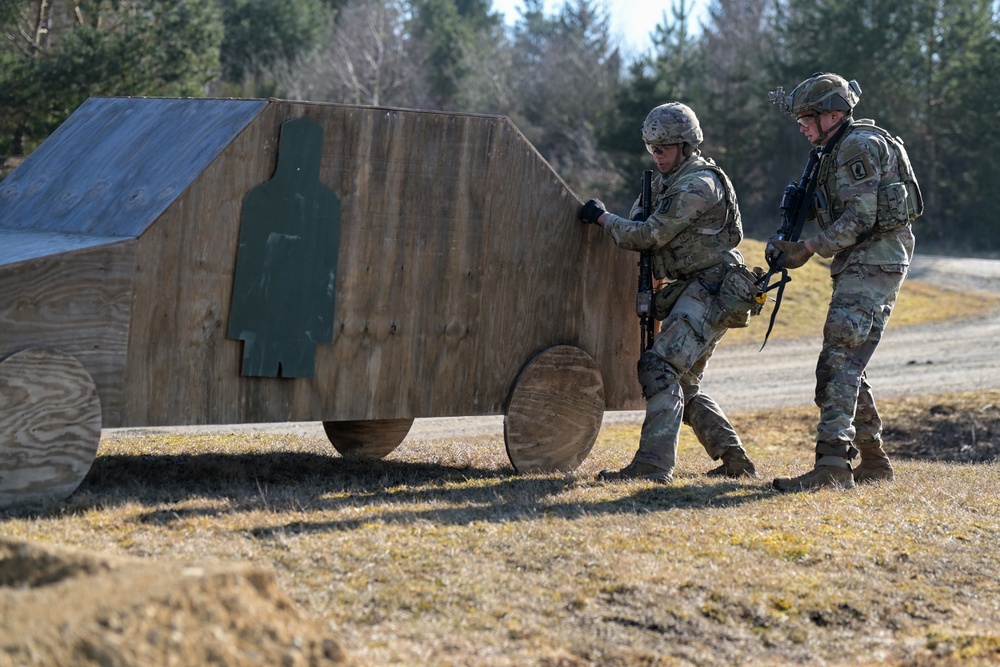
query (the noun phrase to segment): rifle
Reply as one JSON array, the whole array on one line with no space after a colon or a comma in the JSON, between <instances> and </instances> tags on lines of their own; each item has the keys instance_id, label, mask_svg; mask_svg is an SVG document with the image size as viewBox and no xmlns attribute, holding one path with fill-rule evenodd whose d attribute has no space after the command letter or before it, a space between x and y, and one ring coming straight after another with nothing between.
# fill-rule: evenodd
<instances>
[{"instance_id":1,"label":"rifle","mask_svg":"<svg viewBox=\"0 0 1000 667\"><path fill-rule=\"evenodd\" d=\"M781 213L781 222L774 239L783 241L798 241L802 231L806 217L812 205L817 183L816 178L822 146L811 149L805 168L797 185L793 180L786 186L779 206ZM769 269L757 282L761 288L757 298L762 305L768 291L776 288L775 303L761 350L763 349L773 328L781 302L785 285L792 280L783 264L781 255L769 242L766 257ZM778 272L782 277L775 283L770 285L770 280Z\"/></svg>"},{"instance_id":2,"label":"rifle","mask_svg":"<svg viewBox=\"0 0 1000 667\"><path fill-rule=\"evenodd\" d=\"M643 353L652 347L655 337L655 319L652 311L654 294L651 262L653 254L649 251L640 252L638 264L639 270L636 303L636 312L639 318L641 332L640 342ZM653 171L649 170L644 170L642 178L641 197L642 219L647 220L651 215L652 200L651 185Z\"/></svg>"}]
</instances>

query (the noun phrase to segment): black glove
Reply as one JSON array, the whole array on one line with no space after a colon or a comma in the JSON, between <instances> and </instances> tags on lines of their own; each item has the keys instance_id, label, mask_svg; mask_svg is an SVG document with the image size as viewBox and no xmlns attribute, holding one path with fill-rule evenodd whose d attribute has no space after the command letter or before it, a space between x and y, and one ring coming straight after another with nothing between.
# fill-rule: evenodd
<instances>
[{"instance_id":1,"label":"black glove","mask_svg":"<svg viewBox=\"0 0 1000 667\"><path fill-rule=\"evenodd\" d=\"M584 204L579 213L579 218L583 223L592 224L596 224L598 220L606 211L603 203L597 199L590 199Z\"/></svg>"}]
</instances>

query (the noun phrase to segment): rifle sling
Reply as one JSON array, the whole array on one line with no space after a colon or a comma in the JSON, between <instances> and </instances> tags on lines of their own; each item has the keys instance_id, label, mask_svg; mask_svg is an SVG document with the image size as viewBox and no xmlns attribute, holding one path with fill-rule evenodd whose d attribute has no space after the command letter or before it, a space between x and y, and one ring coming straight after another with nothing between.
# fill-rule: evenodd
<instances>
[{"instance_id":1,"label":"rifle sling","mask_svg":"<svg viewBox=\"0 0 1000 667\"><path fill-rule=\"evenodd\" d=\"M768 328L766 332L764 340L759 351L763 350L767 342L774 325L780 306L785 286L791 279L786 268L780 268L781 279L773 285L767 285L767 280L769 276L765 278L765 286L763 290L765 293L771 289L778 288L775 296L775 304L770 317Z\"/></svg>"}]
</instances>

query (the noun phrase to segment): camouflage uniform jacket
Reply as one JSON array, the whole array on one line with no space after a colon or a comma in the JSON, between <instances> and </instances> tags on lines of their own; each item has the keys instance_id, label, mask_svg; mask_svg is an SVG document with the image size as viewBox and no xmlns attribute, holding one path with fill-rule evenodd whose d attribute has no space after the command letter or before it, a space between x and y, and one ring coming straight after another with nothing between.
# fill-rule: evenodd
<instances>
[{"instance_id":1,"label":"camouflage uniform jacket","mask_svg":"<svg viewBox=\"0 0 1000 667\"><path fill-rule=\"evenodd\" d=\"M652 252L653 273L656 278L690 280L703 271L725 262L731 264L742 264L742 257L735 249L743 237L742 224L733 186L723 171L712 160L695 153L670 174L657 176L652 183L653 194L652 215L646 220L627 219L613 214L605 221L604 229L620 248ZM641 217L641 203L638 198L632 208L630 218Z\"/></svg>"},{"instance_id":2,"label":"camouflage uniform jacket","mask_svg":"<svg viewBox=\"0 0 1000 667\"><path fill-rule=\"evenodd\" d=\"M835 257L830 272L836 276L847 266L853 264L876 265L893 272L902 272L909 264L915 244L910 222L915 215L912 210L907 214L907 189L901 182L900 170L911 171L900 140L896 149L886 133L869 120L859 120L850 124L822 153L812 214L816 219L822 232L808 241L809 248L824 258Z\"/></svg>"}]
</instances>

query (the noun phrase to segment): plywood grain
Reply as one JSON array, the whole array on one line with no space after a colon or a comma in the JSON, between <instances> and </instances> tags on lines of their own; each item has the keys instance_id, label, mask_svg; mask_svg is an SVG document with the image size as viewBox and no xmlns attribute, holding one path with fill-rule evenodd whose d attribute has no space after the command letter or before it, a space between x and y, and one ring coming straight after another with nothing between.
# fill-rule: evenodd
<instances>
[{"instance_id":1,"label":"plywood grain","mask_svg":"<svg viewBox=\"0 0 1000 667\"><path fill-rule=\"evenodd\" d=\"M603 374L609 410L642 407L634 369L639 347L632 304L636 259L576 219L579 201L507 118L501 117L272 101L139 239L134 308L127 364L125 425L152 425L320 420L335 421L501 414L518 373L535 354L553 345L570 344L590 353ZM341 200L341 231L332 343L318 345L313 378L241 378L240 342L225 339L242 204L246 192L273 176L280 127L287 119L304 116L314 120L325 130L320 179Z\"/></svg>"},{"instance_id":2,"label":"plywood grain","mask_svg":"<svg viewBox=\"0 0 1000 667\"><path fill-rule=\"evenodd\" d=\"M137 237L169 206L268 103L262 100L89 98L0 185L0 227L118 237Z\"/></svg>"},{"instance_id":3,"label":"plywood grain","mask_svg":"<svg viewBox=\"0 0 1000 667\"><path fill-rule=\"evenodd\" d=\"M394 451L405 438L413 423L413 419L402 419L398 420L372 420L329 422L323 422L324 430L334 448L345 458L381 459Z\"/></svg>"},{"instance_id":4,"label":"plywood grain","mask_svg":"<svg viewBox=\"0 0 1000 667\"><path fill-rule=\"evenodd\" d=\"M0 463L0 508L16 503L66 497L76 489L91 467L99 445L101 426L101 407L95 386L85 368L70 355L53 350L29 349L10 356L0 362Z\"/></svg>"},{"instance_id":5,"label":"plywood grain","mask_svg":"<svg viewBox=\"0 0 1000 667\"><path fill-rule=\"evenodd\" d=\"M77 359L92 377L102 401L104 427L116 427L121 425L128 328L132 304L132 285L136 246L135 239L122 242L48 256L29 261L0 265L0 359L32 346L58 350Z\"/></svg>"},{"instance_id":6,"label":"plywood grain","mask_svg":"<svg viewBox=\"0 0 1000 667\"><path fill-rule=\"evenodd\" d=\"M511 395L504 421L504 435L509 458L519 472L572 471L587 457L599 433L605 409L604 385L598 366L588 354L574 346L560 345L547 349L532 360L518 377Z\"/></svg>"}]
</instances>

